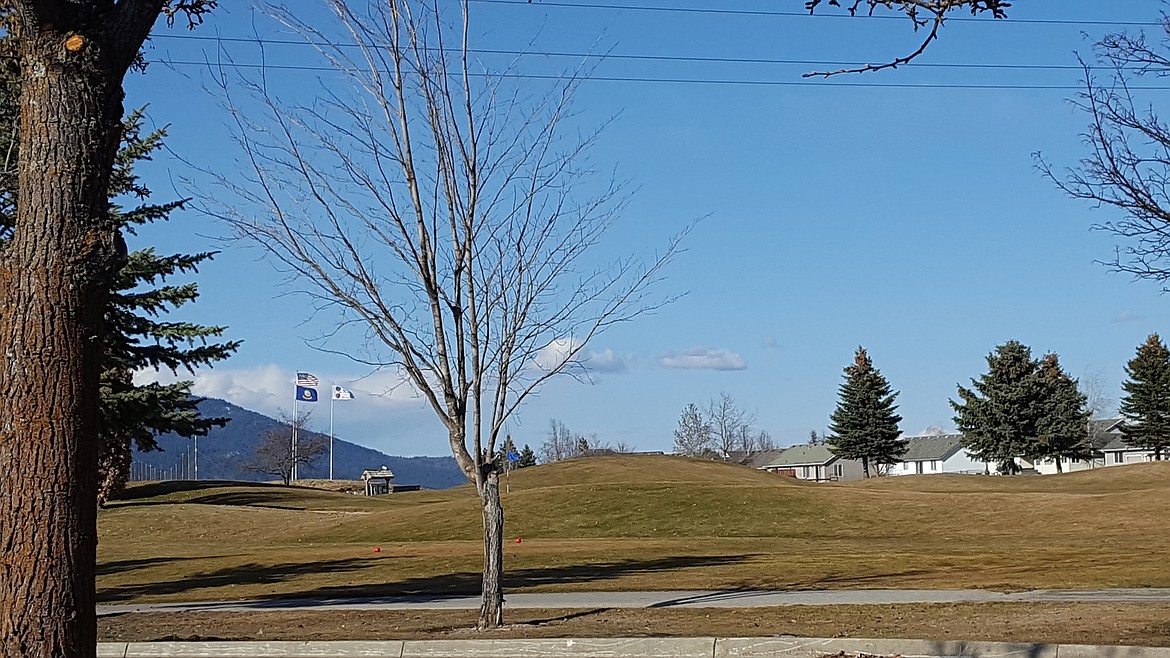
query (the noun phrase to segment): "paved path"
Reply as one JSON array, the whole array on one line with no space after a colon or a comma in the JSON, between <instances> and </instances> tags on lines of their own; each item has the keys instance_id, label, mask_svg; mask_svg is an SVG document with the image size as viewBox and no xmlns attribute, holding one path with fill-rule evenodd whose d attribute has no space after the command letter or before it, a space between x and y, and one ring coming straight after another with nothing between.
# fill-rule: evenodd
<instances>
[{"instance_id":1,"label":"paved path","mask_svg":"<svg viewBox=\"0 0 1170 658\"><path fill-rule=\"evenodd\" d=\"M1139 589L1077 590L1032 590L1008 593L985 590L826 590L804 591L663 591L543 593L506 593L506 605L512 608L581 609L604 608L663 608L668 607L701 608L707 607L728 608L804 605L873 605L907 603L1002 602L1046 602L1170 603L1170 589L1143 588ZM478 596L421 595L359 598L312 598L119 605L98 605L98 616L136 612L290 610L465 609L477 609L480 603Z\"/></svg>"}]
</instances>

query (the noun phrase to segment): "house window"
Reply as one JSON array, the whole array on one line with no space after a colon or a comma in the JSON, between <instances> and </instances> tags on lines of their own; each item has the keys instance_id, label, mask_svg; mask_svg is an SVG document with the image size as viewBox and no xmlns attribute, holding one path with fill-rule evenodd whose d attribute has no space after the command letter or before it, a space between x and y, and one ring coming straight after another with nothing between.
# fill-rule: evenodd
<instances>
[{"instance_id":1,"label":"house window","mask_svg":"<svg viewBox=\"0 0 1170 658\"><path fill-rule=\"evenodd\" d=\"M843 470L843 466L840 462L834 465L834 475L839 478L844 476Z\"/></svg>"},{"instance_id":2,"label":"house window","mask_svg":"<svg viewBox=\"0 0 1170 658\"><path fill-rule=\"evenodd\" d=\"M937 472L941 470L939 460L931 460L931 472Z\"/></svg>"},{"instance_id":3,"label":"house window","mask_svg":"<svg viewBox=\"0 0 1170 658\"><path fill-rule=\"evenodd\" d=\"M813 474L810 466L804 466L802 470L804 479L811 479L813 476Z\"/></svg>"},{"instance_id":4,"label":"house window","mask_svg":"<svg viewBox=\"0 0 1170 658\"><path fill-rule=\"evenodd\" d=\"M1119 464L1123 463L1123 453L1119 451L1114 453L1114 463Z\"/></svg>"},{"instance_id":5,"label":"house window","mask_svg":"<svg viewBox=\"0 0 1170 658\"><path fill-rule=\"evenodd\" d=\"M917 461L916 463L915 461L916 469L916 474L923 474L924 470L924 463L921 461Z\"/></svg>"}]
</instances>

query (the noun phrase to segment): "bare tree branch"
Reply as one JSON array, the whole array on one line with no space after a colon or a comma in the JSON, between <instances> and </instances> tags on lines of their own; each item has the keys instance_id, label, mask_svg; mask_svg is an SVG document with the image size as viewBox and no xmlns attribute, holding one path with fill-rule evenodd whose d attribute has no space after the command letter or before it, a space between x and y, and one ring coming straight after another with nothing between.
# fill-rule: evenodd
<instances>
[{"instance_id":1,"label":"bare tree branch","mask_svg":"<svg viewBox=\"0 0 1170 658\"><path fill-rule=\"evenodd\" d=\"M1170 58L1166 53L1170 40L1170 21L1164 17L1161 49L1148 45L1144 35L1115 34L1105 37L1096 44L1096 69L1083 61L1084 89L1072 103L1090 117L1089 125L1082 138L1089 152L1076 165L1057 172L1039 153L1035 157L1038 169L1070 197L1087 201L1095 207L1117 210L1121 216L1095 224L1093 228L1111 233L1122 240L1112 259L1104 263L1116 271L1159 282L1165 291L1170 289L1170 183L1170 127L1159 116L1154 107L1135 95L1130 83L1145 76L1161 77L1170 74ZM1107 72L1098 78L1101 69Z\"/></svg>"},{"instance_id":2,"label":"bare tree branch","mask_svg":"<svg viewBox=\"0 0 1170 658\"><path fill-rule=\"evenodd\" d=\"M845 68L833 71L818 71L806 73L802 77L828 77L841 74L862 73L896 68L911 61L923 53L936 38L947 17L953 10L968 9L973 16L988 12L995 19L1006 18L1006 11L1012 4L1003 0L850 0L846 0L846 9L852 17L864 6L867 14L872 16L877 9L903 12L910 21L915 33L926 30L926 35L917 48L909 54L878 64L867 64L861 67ZM806 0L806 9L812 14L823 3L833 7L842 7L841 0Z\"/></svg>"}]
</instances>

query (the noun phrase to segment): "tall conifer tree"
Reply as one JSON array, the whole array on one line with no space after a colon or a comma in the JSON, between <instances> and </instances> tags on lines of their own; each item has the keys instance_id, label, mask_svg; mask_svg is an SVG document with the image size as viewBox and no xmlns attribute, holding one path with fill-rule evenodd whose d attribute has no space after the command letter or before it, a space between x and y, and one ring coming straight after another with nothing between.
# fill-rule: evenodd
<instances>
[{"instance_id":1,"label":"tall conifer tree","mask_svg":"<svg viewBox=\"0 0 1170 658\"><path fill-rule=\"evenodd\" d=\"M525 444L520 453L520 460L518 463L518 468L523 468L537 465L537 459L533 450L528 444Z\"/></svg>"},{"instance_id":2,"label":"tall conifer tree","mask_svg":"<svg viewBox=\"0 0 1170 658\"><path fill-rule=\"evenodd\" d=\"M1093 459L1094 451L1090 438L1088 424L1090 417L1086 396L1080 392L1077 381L1064 372L1056 354L1047 354L1041 361L1039 374L1046 387L1045 410L1038 424L1038 434L1033 456L1037 458L1052 458L1055 462L1057 473L1062 471L1061 459L1073 461Z\"/></svg>"},{"instance_id":3,"label":"tall conifer tree","mask_svg":"<svg viewBox=\"0 0 1170 658\"><path fill-rule=\"evenodd\" d=\"M996 347L987 357L988 371L977 380L972 380L973 389L958 386L959 402L949 401L956 413L954 420L963 437L962 443L967 452L977 459L997 464L1001 473L1016 473L1019 469L1014 458L1034 455L1041 419L1046 412L1046 387L1039 373L1039 363L1032 358L1030 349L1018 341L1012 340Z\"/></svg>"},{"instance_id":4,"label":"tall conifer tree","mask_svg":"<svg viewBox=\"0 0 1170 658\"><path fill-rule=\"evenodd\" d=\"M882 374L874 366L864 347L858 347L853 364L844 369L845 380L840 387L838 406L831 416L830 435L825 439L831 452L839 458L861 460L865 477L870 477L870 467L897 463L906 452L909 442L900 438L901 433L898 424L901 420L894 402L897 395Z\"/></svg>"},{"instance_id":5,"label":"tall conifer tree","mask_svg":"<svg viewBox=\"0 0 1170 658\"><path fill-rule=\"evenodd\" d=\"M1170 352L1157 334L1151 334L1143 344L1138 347L1136 355L1126 366L1127 379L1122 386L1124 391L1119 410L1126 421L1122 426L1123 440L1130 446L1154 451L1154 459L1160 460L1170 444Z\"/></svg>"}]
</instances>

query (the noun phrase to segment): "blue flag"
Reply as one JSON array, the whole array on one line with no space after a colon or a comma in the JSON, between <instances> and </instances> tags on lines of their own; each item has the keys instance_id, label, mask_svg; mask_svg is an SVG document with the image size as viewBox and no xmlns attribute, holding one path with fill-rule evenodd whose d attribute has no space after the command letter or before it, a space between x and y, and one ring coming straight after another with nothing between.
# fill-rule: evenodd
<instances>
[{"instance_id":1,"label":"blue flag","mask_svg":"<svg viewBox=\"0 0 1170 658\"><path fill-rule=\"evenodd\" d=\"M512 451L507 451L506 456L509 461L516 462L520 462L520 456L516 453Z\"/></svg>"},{"instance_id":2,"label":"blue flag","mask_svg":"<svg viewBox=\"0 0 1170 658\"><path fill-rule=\"evenodd\" d=\"M303 386L296 386L296 400L303 402L318 402L318 395L316 389Z\"/></svg>"}]
</instances>

